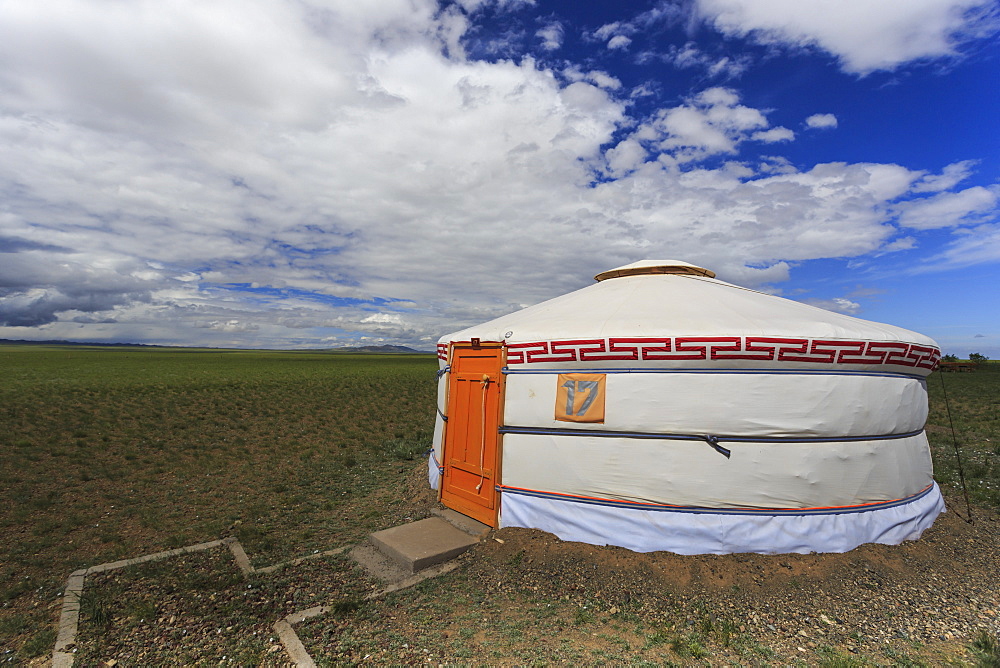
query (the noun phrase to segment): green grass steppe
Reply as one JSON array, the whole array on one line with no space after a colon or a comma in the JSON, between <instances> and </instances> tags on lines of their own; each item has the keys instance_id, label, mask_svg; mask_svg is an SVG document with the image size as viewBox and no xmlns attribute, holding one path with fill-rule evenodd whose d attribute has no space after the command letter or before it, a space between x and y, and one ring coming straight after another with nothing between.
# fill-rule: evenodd
<instances>
[{"instance_id":1,"label":"green grass steppe","mask_svg":"<svg viewBox=\"0 0 1000 668\"><path fill-rule=\"evenodd\" d=\"M133 348L2 346L0 358L0 665L38 664L52 649L63 585L75 569L229 536L238 536L256 567L356 542L369 533L414 519L413 486L425 485L423 455L432 440L437 364L433 355L362 355L325 353ZM479 638L462 615L492 599L458 575L400 595L393 605L365 609L357 603L368 585L344 559L327 559L307 569L245 583L226 556L188 557L184 568L171 560L95 582L85 603L80 632L82 665L97 665L97 648L109 646L116 634L163 647L130 665L219 664L219 656L198 657L196 650L146 629L150 618L175 622L162 600L198 597L201 632L234 639L220 650L235 665L283 665L268 630L275 620L319 597L336 604L330 619L301 625L306 645L330 650L324 660L332 665L361 659L337 654L383 642L371 629L385 626L375 617L399 605L400 616L427 627L448 626L450 655L458 663L481 660L469 647L493 647L490 662L536 663L535 634L552 622L594 638L594 647L570 651L565 657L586 664L630 656L599 636L611 627L592 628L593 612L560 599L538 599L538 594L505 591L506 610L530 610L529 619L508 616L488 639ZM1000 510L1000 368L992 362L975 373L933 375L928 384L931 404L928 429L938 479L949 494L961 496L958 464L952 439L953 422L974 514ZM649 653L663 651L678 663L711 661L713 647L738 647L747 664L768 665L774 655L709 610L698 621L705 631L699 637L666 633L663 623L636 618L626 623ZM824 665L882 665L820 648L814 656ZM457 605L455 616L445 621L427 598ZM404 636L385 636L383 650L409 646ZM905 657L888 665L928 665ZM212 602L199 598L214 588Z\"/></svg>"},{"instance_id":2,"label":"green grass steppe","mask_svg":"<svg viewBox=\"0 0 1000 668\"><path fill-rule=\"evenodd\" d=\"M326 353L82 347L0 346L0 603L0 661L50 650L54 635L53 605L69 573L79 568L234 535L239 538L256 566L356 541L372 531L406 520L392 513L405 502L392 491L429 446L433 429L436 359L429 355L358 355Z\"/></svg>"},{"instance_id":3,"label":"green grass steppe","mask_svg":"<svg viewBox=\"0 0 1000 668\"><path fill-rule=\"evenodd\" d=\"M928 378L929 412L926 428L934 459L935 477L944 488L961 492L961 473L963 473L971 502L995 510L1000 510L1000 362L992 361L984 364L975 372L947 373L936 372Z\"/></svg>"}]
</instances>

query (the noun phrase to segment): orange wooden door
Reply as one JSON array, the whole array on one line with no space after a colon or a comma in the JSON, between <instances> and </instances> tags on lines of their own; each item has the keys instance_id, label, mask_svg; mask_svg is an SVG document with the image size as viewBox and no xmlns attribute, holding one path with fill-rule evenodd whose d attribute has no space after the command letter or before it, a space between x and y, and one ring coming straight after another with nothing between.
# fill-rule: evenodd
<instances>
[{"instance_id":1,"label":"orange wooden door","mask_svg":"<svg viewBox=\"0 0 1000 668\"><path fill-rule=\"evenodd\" d=\"M498 450L503 384L503 349L501 344L482 344L478 346L455 344L452 353L444 453L444 471L441 500L444 505L490 526L496 526L497 504L496 490L499 462Z\"/></svg>"}]
</instances>

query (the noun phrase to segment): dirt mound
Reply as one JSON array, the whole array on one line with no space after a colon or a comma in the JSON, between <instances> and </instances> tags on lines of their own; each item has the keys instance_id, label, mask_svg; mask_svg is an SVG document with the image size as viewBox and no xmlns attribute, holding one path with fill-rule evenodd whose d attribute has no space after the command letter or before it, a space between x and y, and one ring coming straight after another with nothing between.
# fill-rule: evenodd
<instances>
[{"instance_id":1,"label":"dirt mound","mask_svg":"<svg viewBox=\"0 0 1000 668\"><path fill-rule=\"evenodd\" d=\"M896 546L865 545L844 554L770 555L746 554L684 556L663 552L640 554L619 548L564 542L542 531L509 528L500 530L478 547L469 561L470 575L499 590L532 592L607 610L632 610L645 617L650 613L683 619L690 626L725 618L734 628L764 639L770 646L791 652L824 643L854 652L884 652L893 641L923 647L960 644L978 629L1000 630L1000 587L995 576L1000 570L1000 523L996 515L982 511L971 525L952 512L942 515L921 539Z\"/></svg>"}]
</instances>

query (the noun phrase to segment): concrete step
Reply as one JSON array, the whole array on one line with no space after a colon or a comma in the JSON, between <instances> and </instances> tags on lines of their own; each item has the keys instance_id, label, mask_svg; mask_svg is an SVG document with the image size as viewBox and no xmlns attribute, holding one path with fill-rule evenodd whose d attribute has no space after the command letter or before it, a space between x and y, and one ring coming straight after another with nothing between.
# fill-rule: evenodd
<instances>
[{"instance_id":1,"label":"concrete step","mask_svg":"<svg viewBox=\"0 0 1000 668\"><path fill-rule=\"evenodd\" d=\"M431 508L431 514L444 519L457 528L478 539L484 538L492 529L490 526L448 508Z\"/></svg>"},{"instance_id":2,"label":"concrete step","mask_svg":"<svg viewBox=\"0 0 1000 668\"><path fill-rule=\"evenodd\" d=\"M371 534L369 541L383 554L390 558L405 571L413 573L456 557L478 543L478 539L459 529L440 517L432 517L408 524L395 527Z\"/></svg>"}]
</instances>

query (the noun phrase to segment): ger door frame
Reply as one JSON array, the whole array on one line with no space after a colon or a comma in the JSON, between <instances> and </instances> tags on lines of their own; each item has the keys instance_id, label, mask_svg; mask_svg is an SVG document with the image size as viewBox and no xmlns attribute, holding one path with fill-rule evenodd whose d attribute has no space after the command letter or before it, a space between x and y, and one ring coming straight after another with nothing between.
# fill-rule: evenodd
<instances>
[{"instance_id":1,"label":"ger door frame","mask_svg":"<svg viewBox=\"0 0 1000 668\"><path fill-rule=\"evenodd\" d=\"M499 526L500 494L497 488L501 482L502 436L499 432L503 422L505 380L506 348L503 342L485 342L474 340L450 343L448 354L449 371L446 402L448 418L445 422L442 449L442 465L444 470L439 487L438 500L444 505L493 527Z\"/></svg>"}]
</instances>

